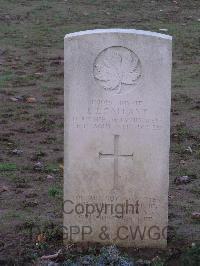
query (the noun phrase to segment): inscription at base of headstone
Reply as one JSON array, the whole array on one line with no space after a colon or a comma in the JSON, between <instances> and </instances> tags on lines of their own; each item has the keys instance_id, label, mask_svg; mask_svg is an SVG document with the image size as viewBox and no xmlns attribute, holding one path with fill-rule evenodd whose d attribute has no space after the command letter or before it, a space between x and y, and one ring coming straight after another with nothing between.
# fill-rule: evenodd
<instances>
[{"instance_id":1,"label":"inscription at base of headstone","mask_svg":"<svg viewBox=\"0 0 200 266\"><path fill-rule=\"evenodd\" d=\"M121 246L150 247L165 247L167 243L169 162L170 126L171 78L171 36L145 31L118 29L95 30L73 33L65 35L65 147L64 202L64 242L99 242L103 244L117 244Z\"/></svg>"}]
</instances>

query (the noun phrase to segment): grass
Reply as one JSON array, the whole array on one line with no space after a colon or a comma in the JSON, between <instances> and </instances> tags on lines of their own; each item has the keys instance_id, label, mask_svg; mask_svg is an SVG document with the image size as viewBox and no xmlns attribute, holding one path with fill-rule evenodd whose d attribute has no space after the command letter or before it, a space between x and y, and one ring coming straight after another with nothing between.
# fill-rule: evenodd
<instances>
[{"instance_id":1,"label":"grass","mask_svg":"<svg viewBox=\"0 0 200 266\"><path fill-rule=\"evenodd\" d=\"M1 74L0 79L0 88L2 88L6 86L12 81L13 81L15 77L12 73L8 72L4 72L6 73Z\"/></svg>"},{"instance_id":2,"label":"grass","mask_svg":"<svg viewBox=\"0 0 200 266\"><path fill-rule=\"evenodd\" d=\"M60 168L58 164L57 164L51 163L53 164L49 164L45 166L45 172L50 173L55 173L60 171Z\"/></svg>"},{"instance_id":3,"label":"grass","mask_svg":"<svg viewBox=\"0 0 200 266\"><path fill-rule=\"evenodd\" d=\"M184 153L185 149L185 148L182 144L178 143L173 143L175 144L171 145L171 152L172 152L182 155Z\"/></svg>"},{"instance_id":4,"label":"grass","mask_svg":"<svg viewBox=\"0 0 200 266\"><path fill-rule=\"evenodd\" d=\"M191 168L188 169L187 165L185 166L180 166L176 167L174 175L177 176L187 176L191 177L195 179L198 177L197 170L198 169L191 169L193 168L189 169Z\"/></svg>"},{"instance_id":5,"label":"grass","mask_svg":"<svg viewBox=\"0 0 200 266\"><path fill-rule=\"evenodd\" d=\"M51 119L48 117L45 116L43 117L38 121L38 125L40 128L40 130L44 130L45 131L50 130L55 127L55 121Z\"/></svg>"},{"instance_id":6,"label":"grass","mask_svg":"<svg viewBox=\"0 0 200 266\"><path fill-rule=\"evenodd\" d=\"M48 193L49 196L54 198L59 197L59 199L62 195L62 189L60 187L56 186L53 186L49 188Z\"/></svg>"},{"instance_id":7,"label":"grass","mask_svg":"<svg viewBox=\"0 0 200 266\"><path fill-rule=\"evenodd\" d=\"M17 170L17 165L14 163L0 163L0 171L13 171Z\"/></svg>"},{"instance_id":8,"label":"grass","mask_svg":"<svg viewBox=\"0 0 200 266\"><path fill-rule=\"evenodd\" d=\"M174 87L188 88L191 87L198 87L198 86L200 82L200 76L199 69L197 64L192 64L194 65L189 65L184 67L184 68L180 69L180 71L174 72L173 77L173 83Z\"/></svg>"},{"instance_id":9,"label":"grass","mask_svg":"<svg viewBox=\"0 0 200 266\"><path fill-rule=\"evenodd\" d=\"M28 186L28 184L30 181L30 177L25 177L23 174L19 173L21 174L16 174L10 175L8 176L9 180L13 182L15 185L16 183L16 186L24 187Z\"/></svg>"},{"instance_id":10,"label":"grass","mask_svg":"<svg viewBox=\"0 0 200 266\"><path fill-rule=\"evenodd\" d=\"M196 245L192 247L187 249L185 253L185 254L182 255L181 260L182 266L195 266L200 265L200 245Z\"/></svg>"},{"instance_id":11,"label":"grass","mask_svg":"<svg viewBox=\"0 0 200 266\"><path fill-rule=\"evenodd\" d=\"M155 266L165 266L166 265L164 261L160 259L156 260L158 261L155 261L150 265Z\"/></svg>"},{"instance_id":12,"label":"grass","mask_svg":"<svg viewBox=\"0 0 200 266\"><path fill-rule=\"evenodd\" d=\"M200 187L196 186L198 187L194 187L190 189L190 192L197 195L198 196L200 196Z\"/></svg>"},{"instance_id":13,"label":"grass","mask_svg":"<svg viewBox=\"0 0 200 266\"><path fill-rule=\"evenodd\" d=\"M196 152L196 157L199 161L200 159L200 150L199 148Z\"/></svg>"},{"instance_id":14,"label":"grass","mask_svg":"<svg viewBox=\"0 0 200 266\"><path fill-rule=\"evenodd\" d=\"M186 123L182 123L182 122L178 124L174 127L174 132L172 134L172 138L173 138L178 141L183 141L187 139L187 138L191 136L191 132L190 131L185 124Z\"/></svg>"},{"instance_id":15,"label":"grass","mask_svg":"<svg viewBox=\"0 0 200 266\"><path fill-rule=\"evenodd\" d=\"M25 220L26 215L23 213L19 211L12 210L7 212L2 216L2 221L6 222L11 221L14 219L18 221L18 220L22 221Z\"/></svg>"},{"instance_id":16,"label":"grass","mask_svg":"<svg viewBox=\"0 0 200 266\"><path fill-rule=\"evenodd\" d=\"M179 139L182 140L186 139L189 135L189 130L185 127L181 126L177 128L177 134Z\"/></svg>"}]
</instances>

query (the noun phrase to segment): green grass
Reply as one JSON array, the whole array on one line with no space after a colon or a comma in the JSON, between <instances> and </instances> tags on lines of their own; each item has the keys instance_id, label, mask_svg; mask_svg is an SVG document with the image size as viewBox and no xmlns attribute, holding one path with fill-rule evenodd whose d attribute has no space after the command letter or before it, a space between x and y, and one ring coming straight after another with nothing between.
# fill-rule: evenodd
<instances>
[{"instance_id":1,"label":"green grass","mask_svg":"<svg viewBox=\"0 0 200 266\"><path fill-rule=\"evenodd\" d=\"M166 265L164 261L162 259L158 258L158 259L152 262L151 265L154 266L162 266Z\"/></svg>"},{"instance_id":2,"label":"green grass","mask_svg":"<svg viewBox=\"0 0 200 266\"><path fill-rule=\"evenodd\" d=\"M199 161L200 159L200 150L199 148L196 152L196 157Z\"/></svg>"},{"instance_id":3,"label":"green grass","mask_svg":"<svg viewBox=\"0 0 200 266\"><path fill-rule=\"evenodd\" d=\"M198 169L192 168L193 167L188 168L187 165L185 166L177 166L175 170L175 176L187 176L191 177L195 179L198 177L197 173Z\"/></svg>"},{"instance_id":4,"label":"green grass","mask_svg":"<svg viewBox=\"0 0 200 266\"><path fill-rule=\"evenodd\" d=\"M12 73L8 72L4 72L6 73L2 73L0 76L0 88L4 88L3 87L8 85L12 80L14 80L15 77Z\"/></svg>"},{"instance_id":5,"label":"green grass","mask_svg":"<svg viewBox=\"0 0 200 266\"><path fill-rule=\"evenodd\" d=\"M194 187L190 189L190 192L197 195L198 196L200 196L200 187L198 186L196 187Z\"/></svg>"},{"instance_id":6,"label":"green grass","mask_svg":"<svg viewBox=\"0 0 200 266\"><path fill-rule=\"evenodd\" d=\"M53 173L61 171L60 170L59 165L54 163L50 164L49 164L45 166L45 172L49 173Z\"/></svg>"},{"instance_id":7,"label":"green grass","mask_svg":"<svg viewBox=\"0 0 200 266\"><path fill-rule=\"evenodd\" d=\"M182 67L176 71L173 72L172 81L173 86L177 87L186 88L194 88L199 86L200 80L200 72L198 64L193 64L191 65L187 65L184 67ZM196 53L195 51L194 53Z\"/></svg>"},{"instance_id":8,"label":"green grass","mask_svg":"<svg viewBox=\"0 0 200 266\"><path fill-rule=\"evenodd\" d=\"M6 222L11 221L14 219L17 220L24 221L26 217L27 216L23 213L19 211L11 210L7 212L2 216L2 221Z\"/></svg>"},{"instance_id":9,"label":"green grass","mask_svg":"<svg viewBox=\"0 0 200 266\"><path fill-rule=\"evenodd\" d=\"M14 163L0 163L0 171L13 171L17 170L17 165Z\"/></svg>"},{"instance_id":10,"label":"green grass","mask_svg":"<svg viewBox=\"0 0 200 266\"><path fill-rule=\"evenodd\" d=\"M182 144L178 143L173 143L175 144L171 145L171 152L173 152L181 155L182 154L184 153L185 149L185 148Z\"/></svg>"},{"instance_id":11,"label":"green grass","mask_svg":"<svg viewBox=\"0 0 200 266\"><path fill-rule=\"evenodd\" d=\"M192 247L187 249L186 251L181 257L182 266L196 266L200 265L200 245L196 245Z\"/></svg>"},{"instance_id":12,"label":"green grass","mask_svg":"<svg viewBox=\"0 0 200 266\"><path fill-rule=\"evenodd\" d=\"M49 188L48 193L49 196L54 198L59 197L63 196L62 195L62 189L60 187L56 186L53 186Z\"/></svg>"},{"instance_id":13,"label":"green grass","mask_svg":"<svg viewBox=\"0 0 200 266\"><path fill-rule=\"evenodd\" d=\"M184 123L179 123L181 124L177 124L175 127L175 135L174 133L175 138L179 141L183 141L188 138L191 134L191 133L187 127Z\"/></svg>"},{"instance_id":14,"label":"green grass","mask_svg":"<svg viewBox=\"0 0 200 266\"><path fill-rule=\"evenodd\" d=\"M20 173L19 175L15 175L7 177L14 183L19 185L21 185L19 184L24 185L22 184L27 185L30 180L30 177L25 177L23 174L23 177Z\"/></svg>"}]
</instances>

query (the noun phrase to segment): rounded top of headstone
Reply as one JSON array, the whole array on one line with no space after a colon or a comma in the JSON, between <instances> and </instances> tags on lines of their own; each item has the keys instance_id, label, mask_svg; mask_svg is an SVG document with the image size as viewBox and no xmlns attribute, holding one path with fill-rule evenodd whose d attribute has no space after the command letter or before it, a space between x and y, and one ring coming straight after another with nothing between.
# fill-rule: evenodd
<instances>
[{"instance_id":1,"label":"rounded top of headstone","mask_svg":"<svg viewBox=\"0 0 200 266\"><path fill-rule=\"evenodd\" d=\"M76 32L70 33L65 35L65 39L66 38L76 37L86 35L98 34L113 33L130 34L131 34L156 37L165 39L172 40L172 36L155 32L141 30L131 29L126 29L117 28L113 29L100 29L88 30Z\"/></svg>"}]
</instances>

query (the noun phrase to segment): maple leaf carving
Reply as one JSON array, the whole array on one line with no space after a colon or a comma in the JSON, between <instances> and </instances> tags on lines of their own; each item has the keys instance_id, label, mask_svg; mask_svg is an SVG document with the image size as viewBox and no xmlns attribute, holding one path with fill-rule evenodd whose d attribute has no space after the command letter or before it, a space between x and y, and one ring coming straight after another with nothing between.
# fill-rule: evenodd
<instances>
[{"instance_id":1,"label":"maple leaf carving","mask_svg":"<svg viewBox=\"0 0 200 266\"><path fill-rule=\"evenodd\" d=\"M141 65L139 59L135 53L128 49L123 47L110 47L100 53L95 62L94 67L94 76L101 84L106 90L115 90L118 94L121 93L122 85L133 85L137 79L141 76Z\"/></svg>"}]
</instances>

